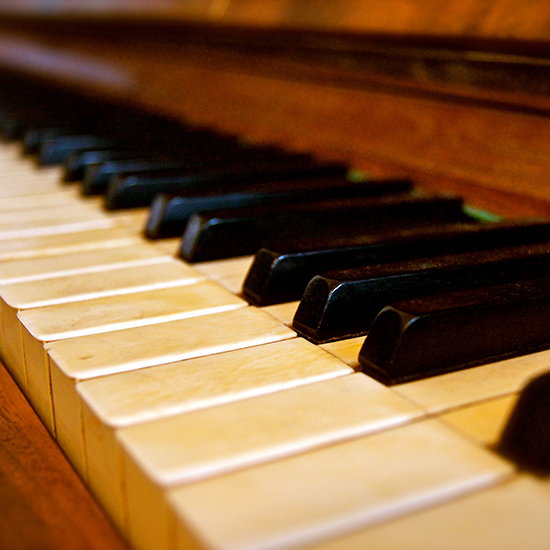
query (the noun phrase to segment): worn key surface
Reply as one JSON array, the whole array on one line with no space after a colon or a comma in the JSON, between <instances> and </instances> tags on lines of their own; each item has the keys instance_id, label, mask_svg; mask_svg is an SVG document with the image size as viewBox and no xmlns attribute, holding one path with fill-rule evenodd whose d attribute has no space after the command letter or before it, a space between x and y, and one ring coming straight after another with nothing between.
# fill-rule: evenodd
<instances>
[{"instance_id":1,"label":"worn key surface","mask_svg":"<svg viewBox=\"0 0 550 550\"><path fill-rule=\"evenodd\" d=\"M513 468L502 459L433 420L427 420L283 460L254 467L172 490L168 496L175 508L179 521L180 548L193 541L203 548L213 547L219 550L238 548L277 549L311 545L324 539L338 536L364 526L370 526L468 494L503 481L513 474Z\"/></svg>"}]
</instances>

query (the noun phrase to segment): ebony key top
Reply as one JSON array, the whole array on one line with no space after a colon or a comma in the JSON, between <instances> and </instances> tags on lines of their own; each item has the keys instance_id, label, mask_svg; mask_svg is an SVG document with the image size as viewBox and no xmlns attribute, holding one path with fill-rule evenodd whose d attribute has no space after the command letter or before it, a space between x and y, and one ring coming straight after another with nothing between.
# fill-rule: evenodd
<instances>
[{"instance_id":1,"label":"ebony key top","mask_svg":"<svg viewBox=\"0 0 550 550\"><path fill-rule=\"evenodd\" d=\"M392 227L403 227L424 224L463 221L466 217L462 210L462 199L452 196L437 196L412 193L375 198L358 198L310 202L282 206L233 209L193 215L186 228L180 248L180 256L191 262L206 261L253 254L262 247L277 249L292 241L303 238L309 240L314 235L319 239L331 239L336 235L345 238L355 234L379 231Z\"/></svg>"},{"instance_id":2,"label":"ebony key top","mask_svg":"<svg viewBox=\"0 0 550 550\"><path fill-rule=\"evenodd\" d=\"M106 194L106 203L110 209L149 205L156 194L170 191L193 175L197 175L225 167L244 167L248 164L261 165L271 163L299 163L312 165L314 162L310 155L293 155L270 149L242 148L230 146L228 150L226 144L200 147L200 144L188 144L177 152L150 154L146 156L136 156L134 160L110 161L85 172L82 189L84 195ZM156 188L153 192L148 190Z\"/></svg>"},{"instance_id":3,"label":"ebony key top","mask_svg":"<svg viewBox=\"0 0 550 550\"><path fill-rule=\"evenodd\" d=\"M73 154L80 151L92 150L104 147L114 146L118 143L114 138L104 137L92 134L80 134L72 135L73 134L48 138L50 139L43 139L37 153L38 155L38 164L44 166L51 165L62 164Z\"/></svg>"},{"instance_id":4,"label":"ebony key top","mask_svg":"<svg viewBox=\"0 0 550 550\"><path fill-rule=\"evenodd\" d=\"M293 328L305 337L316 343L321 343L366 334L379 311L387 305L407 299L544 277L550 273L550 242L540 244L524 245L501 249L481 251L394 263L330 272L314 277L308 285L293 320Z\"/></svg>"},{"instance_id":5,"label":"ebony key top","mask_svg":"<svg viewBox=\"0 0 550 550\"><path fill-rule=\"evenodd\" d=\"M119 160L128 160L137 158L140 155L135 150L129 149L108 148L104 149L99 148L93 150L81 151L71 154L66 160L64 164L64 171L62 179L63 183L75 183L83 180L85 176L86 171L92 171L98 166L108 161Z\"/></svg>"},{"instance_id":6,"label":"ebony key top","mask_svg":"<svg viewBox=\"0 0 550 550\"><path fill-rule=\"evenodd\" d=\"M241 159L237 156L234 160L218 165L213 162L211 167L204 168L192 165L186 168L164 171L143 176L133 175L118 177L109 185L105 198L105 208L110 209L135 208L151 205L156 196L162 193L181 194L192 190L209 188L218 190L234 188L248 182L253 182L257 184L289 179L339 176L344 177L347 170L346 165L330 163L318 163L307 157L287 157L255 160Z\"/></svg>"},{"instance_id":7,"label":"ebony key top","mask_svg":"<svg viewBox=\"0 0 550 550\"><path fill-rule=\"evenodd\" d=\"M546 241L550 241L550 222L539 220L505 220L491 223L463 223L392 230L382 234L352 235L344 242L338 235L324 243L327 248L320 248L316 234L309 241L303 236L284 247L288 252L277 252L263 248L257 252L243 285L242 295L251 303L260 306L299 300L309 282L315 275L328 271L402 261L418 258L501 247L504 242L508 246Z\"/></svg>"},{"instance_id":8,"label":"ebony key top","mask_svg":"<svg viewBox=\"0 0 550 550\"><path fill-rule=\"evenodd\" d=\"M194 214L224 209L280 204L290 204L308 201L354 197L379 196L389 194L406 192L412 190L412 183L409 179L352 181L342 176L337 177L292 179L261 184L247 182L236 184L229 189L209 188L201 185L198 189L190 189L177 196L162 194L157 196L152 203L149 217L145 230L145 236L154 239L181 236L190 218Z\"/></svg>"},{"instance_id":9,"label":"ebony key top","mask_svg":"<svg viewBox=\"0 0 550 550\"><path fill-rule=\"evenodd\" d=\"M363 371L385 384L396 384L458 370L509 357L529 353L550 347L550 279L544 278L414 299L396 303L383 309L376 317L360 353L359 359Z\"/></svg>"}]
</instances>

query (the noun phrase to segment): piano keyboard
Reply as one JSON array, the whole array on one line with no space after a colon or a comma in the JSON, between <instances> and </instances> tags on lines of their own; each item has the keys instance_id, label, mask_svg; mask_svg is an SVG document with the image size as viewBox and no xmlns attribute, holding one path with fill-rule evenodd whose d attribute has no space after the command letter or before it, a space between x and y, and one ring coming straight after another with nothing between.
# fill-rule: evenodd
<instances>
[{"instance_id":1,"label":"piano keyboard","mask_svg":"<svg viewBox=\"0 0 550 550\"><path fill-rule=\"evenodd\" d=\"M10 222L0 228L0 239L7 243L0 253L1 357L43 421L132 547L141 550L274 550L291 548L328 549L546 548L550 503L549 483L523 472L491 450L519 391L529 378L549 369L550 350L386 388L359 371L357 359L364 337L315 345L296 335L290 326L297 302L256 309L237 295L252 258L230 259L191 265L173 257L177 241L150 243L140 238L146 214L140 210L122 214L105 213L96 199L83 200L58 182L61 174L57 168L38 169L13 145L2 146L0 207Z\"/></svg>"}]
</instances>

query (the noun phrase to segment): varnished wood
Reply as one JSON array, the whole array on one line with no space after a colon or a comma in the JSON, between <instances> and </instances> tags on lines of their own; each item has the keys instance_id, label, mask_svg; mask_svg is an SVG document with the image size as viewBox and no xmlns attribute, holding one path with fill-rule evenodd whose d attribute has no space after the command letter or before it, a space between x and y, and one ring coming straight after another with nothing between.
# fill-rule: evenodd
<instances>
[{"instance_id":1,"label":"varnished wood","mask_svg":"<svg viewBox=\"0 0 550 550\"><path fill-rule=\"evenodd\" d=\"M0 547L12 550L51 549L124 550L124 546L113 528L35 414L5 369L0 364Z\"/></svg>"},{"instance_id":2,"label":"varnished wood","mask_svg":"<svg viewBox=\"0 0 550 550\"><path fill-rule=\"evenodd\" d=\"M368 32L403 34L428 34L448 36L495 37L506 39L524 38L546 40L550 29L550 7L535 0L518 3L511 0L472 0L467 2L438 0L373 0L366 2L359 0L330 0L320 3L310 0L150 0L137 2L130 0L115 0L97 5L81 0L62 0L55 3L55 10L49 4L34 0L5 0L0 9L0 15L11 20L82 21L130 21L185 22L194 21L215 23L219 26L237 25L258 27L301 28L329 31Z\"/></svg>"},{"instance_id":3,"label":"varnished wood","mask_svg":"<svg viewBox=\"0 0 550 550\"><path fill-rule=\"evenodd\" d=\"M248 137L252 140L282 144L293 149L315 151L320 157L340 159L377 175L410 175L424 188L460 191L473 204L505 215L520 212L546 216L550 211L550 196L545 179L550 167L550 103L545 88L548 57L544 44L521 43L518 51L528 48L524 57L512 56L505 43L480 42L472 54L465 44L450 43L451 56L439 71L455 77L439 79L422 60L437 53L436 42L400 46L387 60L382 53L397 46L386 37L361 36L349 42L321 42L321 47L311 47L311 37L279 52L286 35L245 40L242 52L234 43L238 30L218 44L215 38L197 42L196 31L167 34L171 41L161 35L117 32L78 35L69 27L52 37L44 30L16 34L3 32L0 36L0 63L68 84L90 94L99 94ZM520 72L525 67L537 68L541 75L533 77L537 83L529 93L516 84L530 81L530 76ZM400 55L405 55L405 74L392 75L384 65L396 63ZM478 81L476 74L486 69L490 75L488 81ZM46 73L36 59L49 65ZM469 66L477 57L479 65ZM497 77L499 87L491 83Z\"/></svg>"}]
</instances>

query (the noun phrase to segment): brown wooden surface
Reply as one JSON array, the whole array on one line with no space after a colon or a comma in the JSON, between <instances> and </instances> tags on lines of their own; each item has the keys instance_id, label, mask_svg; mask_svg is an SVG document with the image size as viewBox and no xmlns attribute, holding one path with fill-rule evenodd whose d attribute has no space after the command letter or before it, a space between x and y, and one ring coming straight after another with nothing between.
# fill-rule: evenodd
<instances>
[{"instance_id":1,"label":"brown wooden surface","mask_svg":"<svg viewBox=\"0 0 550 550\"><path fill-rule=\"evenodd\" d=\"M188 36L184 28L172 28L169 34L124 31L116 26L84 34L72 32L69 24L60 32L53 34L46 28L0 33L0 64L44 76L77 87L87 93L106 95L256 140L279 143L289 147L317 152L321 157L342 159L361 169L382 175L409 174L423 187L463 192L467 200L475 205L506 215L516 212L550 216L550 100L546 90L550 50L543 44L534 45L525 58L489 50L504 43L480 43L485 50L472 55L459 43L438 70L435 44L422 46L419 62L413 55L417 46L400 46L366 35L345 44L352 52L341 52L336 45L323 42L321 47L311 47L311 37L287 35L298 42L290 49L283 47L285 35L247 36L242 48L231 41L239 38L238 28L219 43L213 38L204 38L196 28ZM399 61L396 75L385 65ZM490 76L480 76L486 68Z\"/></svg>"},{"instance_id":2,"label":"brown wooden surface","mask_svg":"<svg viewBox=\"0 0 550 550\"><path fill-rule=\"evenodd\" d=\"M248 22L252 24L285 25L331 29L335 28L361 32L370 31L400 33L483 36L496 36L506 38L531 38L548 39L550 27L550 5L536 0L519 2L512 0L382 0L336 0L320 2L313 0L234 0L229 2L223 21Z\"/></svg>"},{"instance_id":3,"label":"brown wooden surface","mask_svg":"<svg viewBox=\"0 0 550 550\"><path fill-rule=\"evenodd\" d=\"M310 28L362 32L433 34L445 36L473 36L496 37L507 39L529 39L548 40L550 29L550 4L537 0L421 0L325 0L321 1L311 0L113 0L95 3L88 0L57 0L53 2L42 0L4 0L0 8L0 15L8 16L41 17L50 19L74 17L131 19L144 18L162 20L197 20L228 24L279 27Z\"/></svg>"},{"instance_id":4,"label":"brown wooden surface","mask_svg":"<svg viewBox=\"0 0 550 550\"><path fill-rule=\"evenodd\" d=\"M117 534L23 396L4 367L0 364L0 548L8 550L122 550L126 548Z\"/></svg>"},{"instance_id":5,"label":"brown wooden surface","mask_svg":"<svg viewBox=\"0 0 550 550\"><path fill-rule=\"evenodd\" d=\"M88 92L108 95L189 120L246 136L255 140L280 143L291 148L315 151L322 157L342 159L359 168L378 174L410 174L422 186L463 192L469 202L502 214L519 212L550 216L550 102L547 97L506 93L494 90L428 85L418 90L415 84L397 84L381 77L289 59L217 48L179 47L175 49L164 46L153 49L150 43L102 42L51 40L47 45L35 38L23 42L52 55L57 64L49 75ZM11 54L18 42L3 47L0 39L0 62L9 64ZM19 56L17 65L30 71L36 68ZM88 71L71 75L75 64Z\"/></svg>"}]
</instances>

